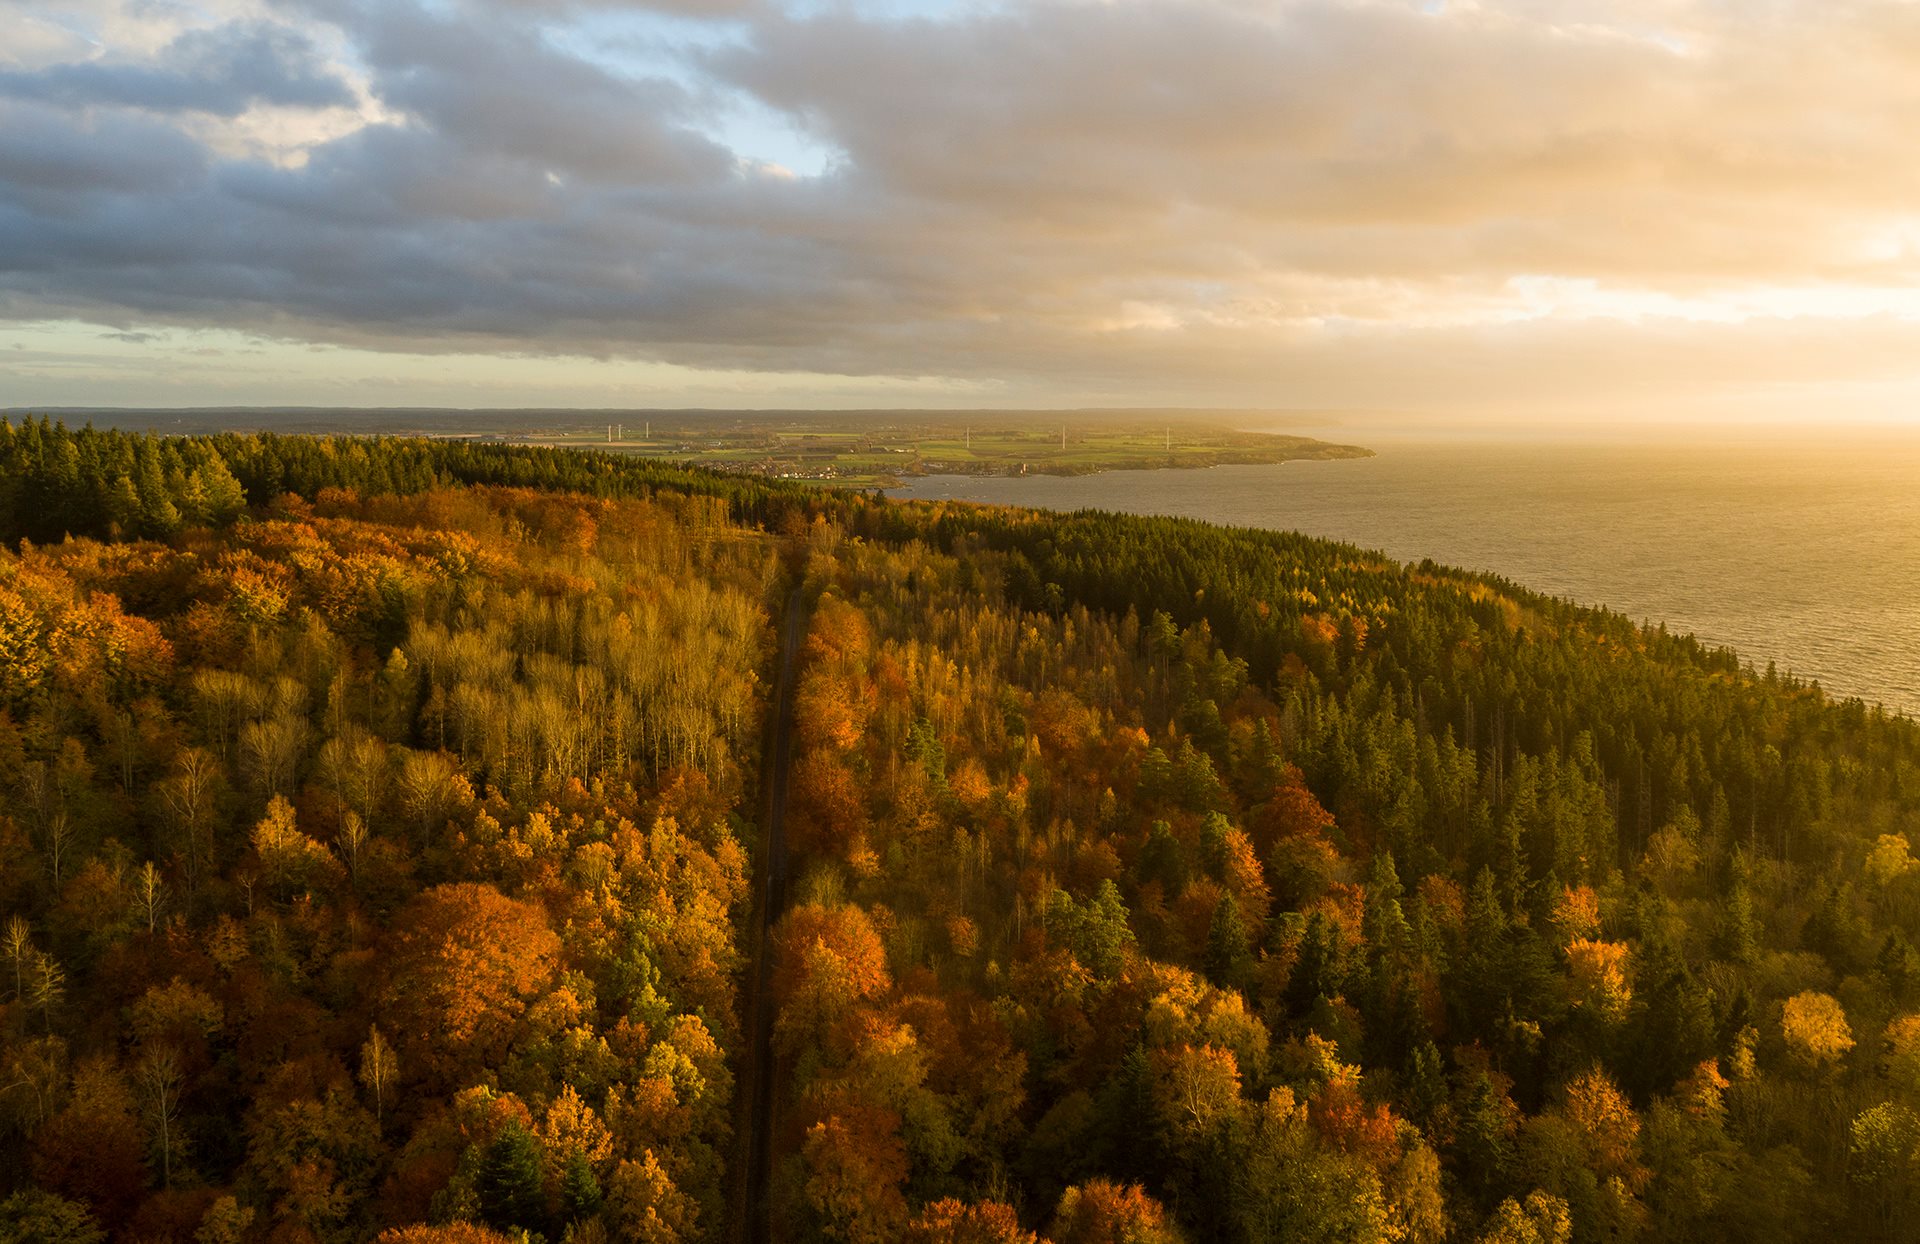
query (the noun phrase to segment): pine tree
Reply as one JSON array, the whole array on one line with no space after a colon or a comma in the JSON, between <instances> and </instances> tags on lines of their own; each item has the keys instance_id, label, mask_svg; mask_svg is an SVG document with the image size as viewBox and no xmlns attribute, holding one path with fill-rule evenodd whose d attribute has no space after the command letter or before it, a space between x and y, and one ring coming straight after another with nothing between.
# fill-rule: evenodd
<instances>
[{"instance_id":1,"label":"pine tree","mask_svg":"<svg viewBox=\"0 0 1920 1244\"><path fill-rule=\"evenodd\" d=\"M1244 989L1251 975L1252 956L1244 923L1233 895L1226 892L1215 906L1210 925L1204 960L1206 976L1222 988Z\"/></svg>"},{"instance_id":2,"label":"pine tree","mask_svg":"<svg viewBox=\"0 0 1920 1244\"><path fill-rule=\"evenodd\" d=\"M217 526L229 525L245 512L247 500L245 492L223 458L214 453L199 470L201 480L207 520Z\"/></svg>"},{"instance_id":3,"label":"pine tree","mask_svg":"<svg viewBox=\"0 0 1920 1244\"><path fill-rule=\"evenodd\" d=\"M1447 1102L1448 1092L1440 1050L1433 1041L1427 1040L1413 1050L1408 1060L1402 1097L1406 1114L1417 1123L1430 1126Z\"/></svg>"},{"instance_id":4,"label":"pine tree","mask_svg":"<svg viewBox=\"0 0 1920 1244\"><path fill-rule=\"evenodd\" d=\"M1514 1157L1510 1103L1504 1103L1487 1075L1482 1073L1475 1077L1466 1100L1460 1111L1453 1137L1454 1158L1464 1186L1484 1206L1493 1204L1505 1191Z\"/></svg>"},{"instance_id":5,"label":"pine tree","mask_svg":"<svg viewBox=\"0 0 1920 1244\"><path fill-rule=\"evenodd\" d=\"M1897 1002L1905 1003L1913 996L1916 986L1920 986L1920 954L1902 929L1896 928L1887 933L1877 957L1875 970L1884 982L1891 997Z\"/></svg>"},{"instance_id":6,"label":"pine tree","mask_svg":"<svg viewBox=\"0 0 1920 1244\"><path fill-rule=\"evenodd\" d=\"M109 523L123 533L132 533L137 529L141 519L141 508L139 495L131 478L123 473L118 478L108 495L106 516Z\"/></svg>"},{"instance_id":7,"label":"pine tree","mask_svg":"<svg viewBox=\"0 0 1920 1244\"><path fill-rule=\"evenodd\" d=\"M168 491L155 451L143 444L138 473L135 482L139 504L136 530L141 536L155 538L168 536L180 527L181 516Z\"/></svg>"},{"instance_id":8,"label":"pine tree","mask_svg":"<svg viewBox=\"0 0 1920 1244\"><path fill-rule=\"evenodd\" d=\"M1164 1154L1157 1129L1146 1124L1153 1116L1153 1073L1150 1057L1143 1045L1135 1043L1122 1058L1116 1072L1101 1086L1096 1109L1097 1124L1091 1131L1106 1150L1104 1166L1116 1176L1133 1182L1156 1178L1164 1168Z\"/></svg>"},{"instance_id":9,"label":"pine tree","mask_svg":"<svg viewBox=\"0 0 1920 1244\"><path fill-rule=\"evenodd\" d=\"M1490 1035L1499 1018L1507 1011L1510 983L1509 925L1491 870L1481 869L1467 899L1466 938L1448 997L1451 1012L1467 1029Z\"/></svg>"},{"instance_id":10,"label":"pine tree","mask_svg":"<svg viewBox=\"0 0 1920 1244\"><path fill-rule=\"evenodd\" d=\"M1146 842L1142 846L1136 867L1137 875L1142 883L1157 882L1161 885L1164 898L1171 899L1178 896L1186 886L1187 870L1183 851L1168 822L1156 819L1151 825Z\"/></svg>"},{"instance_id":11,"label":"pine tree","mask_svg":"<svg viewBox=\"0 0 1920 1244\"><path fill-rule=\"evenodd\" d=\"M490 1225L503 1230L521 1229L540 1230L547 1218L542 1176L542 1155L537 1141L523 1125L514 1121L505 1126L487 1149L482 1161L477 1189L482 1215Z\"/></svg>"},{"instance_id":12,"label":"pine tree","mask_svg":"<svg viewBox=\"0 0 1920 1244\"><path fill-rule=\"evenodd\" d=\"M1736 853L1733 869L1733 879L1722 908L1716 946L1725 958L1743 966L1751 966L1756 958L1759 942L1759 931L1753 908L1745 853Z\"/></svg>"},{"instance_id":13,"label":"pine tree","mask_svg":"<svg viewBox=\"0 0 1920 1244\"><path fill-rule=\"evenodd\" d=\"M1201 866L1212 879L1224 882L1226 878L1227 842L1231 826L1227 818L1219 812L1211 812L1204 818L1200 832L1198 853Z\"/></svg>"},{"instance_id":14,"label":"pine tree","mask_svg":"<svg viewBox=\"0 0 1920 1244\"><path fill-rule=\"evenodd\" d=\"M1339 933L1325 912L1314 911L1307 919L1295 964L1287 985L1285 1000L1290 1012L1299 1016L1308 1013L1320 999L1338 996L1342 992L1343 970Z\"/></svg>"},{"instance_id":15,"label":"pine tree","mask_svg":"<svg viewBox=\"0 0 1920 1244\"><path fill-rule=\"evenodd\" d=\"M569 1156L563 1172L560 1191L563 1214L569 1222L590 1218L598 1214L602 1203L602 1190L589 1162L584 1154L576 1150Z\"/></svg>"}]
</instances>

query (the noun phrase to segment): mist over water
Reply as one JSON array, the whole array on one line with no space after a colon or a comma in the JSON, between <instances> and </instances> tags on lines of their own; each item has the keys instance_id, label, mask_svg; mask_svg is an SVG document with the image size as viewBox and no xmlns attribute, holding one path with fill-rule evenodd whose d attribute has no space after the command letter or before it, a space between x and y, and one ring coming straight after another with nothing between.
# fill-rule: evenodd
<instances>
[{"instance_id":1,"label":"mist over water","mask_svg":"<svg viewBox=\"0 0 1920 1244\"><path fill-rule=\"evenodd\" d=\"M1613 610L1737 649L1744 660L1817 679L1828 691L1920 714L1920 442L1914 439L1805 443L1633 446L1491 442L1416 443L1351 437L1380 450L1374 459L1058 477L927 477L893 493L916 499L950 498L1060 509L1092 508L1191 517L1220 523L1296 530L1377 549L1401 561L1433 560L1496 573L1536 590Z\"/></svg>"}]
</instances>

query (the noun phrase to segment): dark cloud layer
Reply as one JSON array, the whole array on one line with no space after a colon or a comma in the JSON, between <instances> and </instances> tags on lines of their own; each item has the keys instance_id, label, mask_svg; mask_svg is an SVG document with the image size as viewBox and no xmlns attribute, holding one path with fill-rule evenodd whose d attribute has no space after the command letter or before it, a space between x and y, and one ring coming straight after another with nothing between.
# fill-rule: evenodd
<instances>
[{"instance_id":1,"label":"dark cloud layer","mask_svg":"<svg viewBox=\"0 0 1920 1244\"><path fill-rule=\"evenodd\" d=\"M118 107L163 112L196 111L230 118L262 104L309 108L348 106L355 100L347 85L321 62L310 39L300 30L270 22L235 22L212 29L187 30L151 60L140 62L105 60L58 64L29 72L0 72L0 96L43 102L83 110Z\"/></svg>"},{"instance_id":2,"label":"dark cloud layer","mask_svg":"<svg viewBox=\"0 0 1920 1244\"><path fill-rule=\"evenodd\" d=\"M371 348L628 356L712 368L1004 380L1067 397L1384 403L1468 399L1494 385L1516 402L1589 381L1625 395L1900 374L1919 339L1920 183L1920 8L1887 2L1751 6L1643 0L1593 8L1544 0L1429 6L1381 1L1053 0L898 19L831 6L801 17L764 3L689 0L646 7L674 15L650 58L592 54L594 33L641 7L559 0L284 0L176 33L147 55L109 45L96 56L0 70L0 317L72 317L120 327L202 324ZM783 119L826 156L816 176L787 175L727 128L730 109Z\"/></svg>"}]
</instances>

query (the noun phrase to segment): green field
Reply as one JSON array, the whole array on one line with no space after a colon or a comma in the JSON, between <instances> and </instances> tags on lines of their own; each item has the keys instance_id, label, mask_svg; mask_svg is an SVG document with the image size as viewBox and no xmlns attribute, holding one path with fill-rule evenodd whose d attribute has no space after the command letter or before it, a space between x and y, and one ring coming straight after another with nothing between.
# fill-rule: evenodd
<instances>
[{"instance_id":1,"label":"green field","mask_svg":"<svg viewBox=\"0 0 1920 1244\"><path fill-rule=\"evenodd\" d=\"M883 486L926 474L1086 474L1109 470L1181 468L1370 456L1371 450L1294 435L1247 431L1183 420L1154 423L1139 419L1050 418L1040 412L1031 416L942 421L920 418L909 421L851 414L789 418L651 420L608 426L534 429L517 438L525 443L600 449L783 478L810 479L845 486Z\"/></svg>"}]
</instances>

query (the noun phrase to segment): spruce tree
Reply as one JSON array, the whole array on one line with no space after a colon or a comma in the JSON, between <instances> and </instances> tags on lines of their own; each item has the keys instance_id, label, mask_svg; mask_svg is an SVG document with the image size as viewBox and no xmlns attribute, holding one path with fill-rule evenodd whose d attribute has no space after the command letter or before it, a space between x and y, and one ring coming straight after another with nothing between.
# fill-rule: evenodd
<instances>
[{"instance_id":1,"label":"spruce tree","mask_svg":"<svg viewBox=\"0 0 1920 1244\"><path fill-rule=\"evenodd\" d=\"M1210 925L1204 961L1205 974L1214 983L1224 988L1244 989L1251 975L1252 957L1244 923L1232 893L1222 895L1214 910Z\"/></svg>"},{"instance_id":2,"label":"spruce tree","mask_svg":"<svg viewBox=\"0 0 1920 1244\"><path fill-rule=\"evenodd\" d=\"M569 1156L563 1172L560 1193L564 1216L569 1222L593 1217L599 1212L602 1202L602 1190L585 1155L577 1150Z\"/></svg>"},{"instance_id":3,"label":"spruce tree","mask_svg":"<svg viewBox=\"0 0 1920 1244\"><path fill-rule=\"evenodd\" d=\"M1756 958L1759 942L1759 929L1754 915L1745 853L1736 853L1732 881L1722 909L1716 947L1726 959L1743 966L1751 966Z\"/></svg>"},{"instance_id":4,"label":"spruce tree","mask_svg":"<svg viewBox=\"0 0 1920 1244\"><path fill-rule=\"evenodd\" d=\"M489 1146L483 1158L477 1188L482 1215L487 1223L502 1230L523 1229L535 1231L544 1227L547 1217L542 1175L542 1156L538 1143L522 1124L515 1122L507 1124Z\"/></svg>"}]
</instances>

